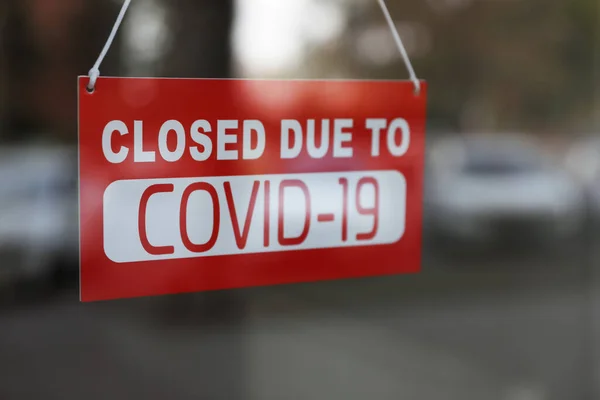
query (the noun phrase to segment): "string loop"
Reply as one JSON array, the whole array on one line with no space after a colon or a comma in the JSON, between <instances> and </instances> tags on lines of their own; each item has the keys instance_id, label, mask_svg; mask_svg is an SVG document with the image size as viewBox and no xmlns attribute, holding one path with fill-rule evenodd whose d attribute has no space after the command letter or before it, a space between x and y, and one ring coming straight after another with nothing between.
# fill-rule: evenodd
<instances>
[{"instance_id":1,"label":"string loop","mask_svg":"<svg viewBox=\"0 0 600 400\"><path fill-rule=\"evenodd\" d=\"M100 74L100 66L112 44L112 43L121 24L130 5L131 0L125 0L107 41L104 46L96 62L90 70L88 76L89 74L89 82L86 89L90 92L94 91L96 82Z\"/></svg>"},{"instance_id":2,"label":"string loop","mask_svg":"<svg viewBox=\"0 0 600 400\"><path fill-rule=\"evenodd\" d=\"M96 82L100 75L100 66L112 44L118 30L130 5L131 0L125 0L107 41L95 64L89 72L89 82L87 88L90 93L94 91ZM415 87L415 92L418 96L420 92L420 82L416 75L407 52L404 46L396 26L394 23L390 13L384 0L378 0L380 6L386 19L393 36L395 42L398 48L409 73L410 79L413 83Z\"/></svg>"}]
</instances>

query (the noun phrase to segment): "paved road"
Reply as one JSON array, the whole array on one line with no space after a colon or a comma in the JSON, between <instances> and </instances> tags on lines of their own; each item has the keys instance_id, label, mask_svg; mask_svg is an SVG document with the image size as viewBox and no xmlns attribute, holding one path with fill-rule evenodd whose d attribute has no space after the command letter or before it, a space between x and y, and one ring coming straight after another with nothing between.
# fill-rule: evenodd
<instances>
[{"instance_id":1,"label":"paved road","mask_svg":"<svg viewBox=\"0 0 600 400\"><path fill-rule=\"evenodd\" d=\"M573 261L555 259L553 263L525 258L509 263L498 260L478 270L475 265L432 269L423 275L274 287L240 292L247 308L246 319L232 318L215 325L166 323L159 316L164 299L137 300L87 305L78 304L74 293L44 303L3 310L0 314L0 399L164 399L347 399L504 400L588 400L591 379L589 337L589 311L582 272Z\"/></svg>"}]
</instances>

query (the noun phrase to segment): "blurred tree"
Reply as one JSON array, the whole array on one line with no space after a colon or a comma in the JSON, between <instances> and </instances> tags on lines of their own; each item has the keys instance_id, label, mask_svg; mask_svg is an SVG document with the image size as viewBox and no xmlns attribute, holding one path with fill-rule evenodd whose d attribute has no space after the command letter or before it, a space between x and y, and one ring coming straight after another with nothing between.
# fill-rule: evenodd
<instances>
[{"instance_id":1,"label":"blurred tree","mask_svg":"<svg viewBox=\"0 0 600 400\"><path fill-rule=\"evenodd\" d=\"M233 59L231 49L231 38L234 15L234 0L162 0L162 5L166 10L168 44L156 70L158 76L171 77L212 78L228 78L232 76L233 68ZM163 297L158 300L164 308L168 324L176 324L183 321L206 327L215 324L225 330L243 331L245 322L245 298L241 292L232 290L185 294ZM228 340L227 332L222 332L227 344L211 349L212 356L195 360L195 368L203 373L198 379L201 398L243 398L246 392L245 345L239 337Z\"/></svg>"},{"instance_id":2,"label":"blurred tree","mask_svg":"<svg viewBox=\"0 0 600 400\"><path fill-rule=\"evenodd\" d=\"M232 72L231 35L234 13L234 0L163 0L164 5L168 7L168 24L170 31L171 45L167 50L163 60L160 75L172 77L221 78L231 77Z\"/></svg>"},{"instance_id":3,"label":"blurred tree","mask_svg":"<svg viewBox=\"0 0 600 400\"><path fill-rule=\"evenodd\" d=\"M170 44L167 48L160 63L158 75L168 77L213 78L228 78L232 76L233 68L233 59L231 49L231 39L234 16L234 0L162 0L167 12L167 29L169 30ZM215 318L219 319L230 314L242 315L242 311L235 295L228 293L218 293L207 295L201 295L201 303L214 302L215 307L204 307ZM184 300L177 306L188 304L189 300Z\"/></svg>"},{"instance_id":4,"label":"blurred tree","mask_svg":"<svg viewBox=\"0 0 600 400\"><path fill-rule=\"evenodd\" d=\"M600 25L596 0L538 0L506 2L469 0L452 2L433 0L414 2L388 0L388 4L419 76L428 81L430 89L429 114L437 128L455 130L528 130L545 132L589 125L594 88L594 54L595 32ZM401 58L387 56L390 51L396 51L389 32L381 34L387 27L377 1L353 1L348 25L341 38L313 52L312 65L317 66L316 75L327 75L326 69L342 67L345 75L366 78L407 78ZM341 7L350 7L342 0L338 0Z\"/></svg>"},{"instance_id":5,"label":"blurred tree","mask_svg":"<svg viewBox=\"0 0 600 400\"><path fill-rule=\"evenodd\" d=\"M9 3L6 1L0 3L0 138L5 128L8 103L8 65L5 46L6 28L8 20Z\"/></svg>"},{"instance_id":6,"label":"blurred tree","mask_svg":"<svg viewBox=\"0 0 600 400\"><path fill-rule=\"evenodd\" d=\"M98 0L3 0L5 20L1 41L4 56L0 74L3 78L4 128L2 134L2 140L19 140L37 136L53 137L73 141L76 137L77 106L76 87L76 76L85 74L93 64L107 37L118 11L118 4L112 1ZM107 56L102 68L103 74L117 74L119 70L119 51L115 49ZM119 40L114 46L119 47Z\"/></svg>"}]
</instances>

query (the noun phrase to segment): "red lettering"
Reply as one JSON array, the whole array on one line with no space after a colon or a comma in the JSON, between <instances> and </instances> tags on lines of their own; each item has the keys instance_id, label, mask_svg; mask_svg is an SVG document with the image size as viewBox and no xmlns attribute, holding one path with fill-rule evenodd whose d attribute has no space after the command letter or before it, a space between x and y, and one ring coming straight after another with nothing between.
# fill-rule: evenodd
<instances>
[{"instance_id":1,"label":"red lettering","mask_svg":"<svg viewBox=\"0 0 600 400\"><path fill-rule=\"evenodd\" d=\"M349 188L348 179L344 178L339 178L339 182L343 189L342 202L342 234L341 232L342 241L347 241L348 233L348 196Z\"/></svg>"},{"instance_id":2,"label":"red lettering","mask_svg":"<svg viewBox=\"0 0 600 400\"><path fill-rule=\"evenodd\" d=\"M140 205L138 215L138 227L141 244L145 251L152 255L159 255L174 254L174 246L153 246L149 241L147 236L146 223L147 205L151 196L158 193L169 193L174 191L174 184L157 184L149 187L143 192L140 202Z\"/></svg>"},{"instance_id":3,"label":"red lettering","mask_svg":"<svg viewBox=\"0 0 600 400\"><path fill-rule=\"evenodd\" d=\"M199 183L194 183L187 187L183 194L180 209L180 231L182 240L185 247L190 251L197 253L205 252L213 248L217 240L220 226L220 208L217 193L213 186L205 182L197 182ZM187 227L187 211L189 198L195 191L205 191L210 195L213 205L213 226L211 235L208 241L203 244L194 244L189 237Z\"/></svg>"},{"instance_id":4,"label":"red lettering","mask_svg":"<svg viewBox=\"0 0 600 400\"><path fill-rule=\"evenodd\" d=\"M299 180L283 180L280 185L279 190L279 207L278 230L278 240L281 246L299 245L305 241L309 233L311 212L310 201L310 194L308 188L305 183ZM302 233L297 238L286 238L284 235L284 193L286 188L290 188L292 187L296 187L302 190L305 198L306 208L304 226Z\"/></svg>"},{"instance_id":5,"label":"red lettering","mask_svg":"<svg viewBox=\"0 0 600 400\"><path fill-rule=\"evenodd\" d=\"M379 186L377 180L374 178L369 177L360 179L357 185L356 194L356 207L359 214L366 216L371 216L373 219L373 227L370 232L360 233L356 235L357 240L372 240L376 235L378 230L379 218ZM374 190L374 204L370 207L366 207L360 202L360 195L362 190L365 185L372 185Z\"/></svg>"},{"instance_id":6,"label":"red lettering","mask_svg":"<svg viewBox=\"0 0 600 400\"><path fill-rule=\"evenodd\" d=\"M253 215L260 184L260 181L255 181L253 185L250 201L243 228L243 231L240 235L240 229L231 188L231 183L227 181L228 182L224 182L224 187L228 209L232 220L232 224L236 243L239 249L245 248L249 232L251 220Z\"/></svg>"},{"instance_id":7,"label":"red lettering","mask_svg":"<svg viewBox=\"0 0 600 400\"><path fill-rule=\"evenodd\" d=\"M268 247L270 243L270 181L268 180L264 182L264 247Z\"/></svg>"}]
</instances>

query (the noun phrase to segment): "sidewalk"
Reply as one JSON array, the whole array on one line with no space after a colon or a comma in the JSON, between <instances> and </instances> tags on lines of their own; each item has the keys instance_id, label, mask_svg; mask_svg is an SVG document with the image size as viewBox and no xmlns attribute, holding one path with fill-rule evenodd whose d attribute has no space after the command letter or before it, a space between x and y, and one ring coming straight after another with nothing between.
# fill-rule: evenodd
<instances>
[{"instance_id":1,"label":"sidewalk","mask_svg":"<svg viewBox=\"0 0 600 400\"><path fill-rule=\"evenodd\" d=\"M234 390L253 400L305 399L352 400L377 399L436 400L513 400L499 395L507 385L486 372L483 366L457 359L440 348L427 347L384 327L347 317L317 316L313 315L282 317L266 316L256 308L241 332L228 329L149 330L147 325L123 320L116 326L111 326L105 332L118 353L151 382L164 382L169 387L179 388L180 393L174 393L174 398L194 398L207 393L206 382L210 385L212 398L228 398L224 393Z\"/></svg>"}]
</instances>

